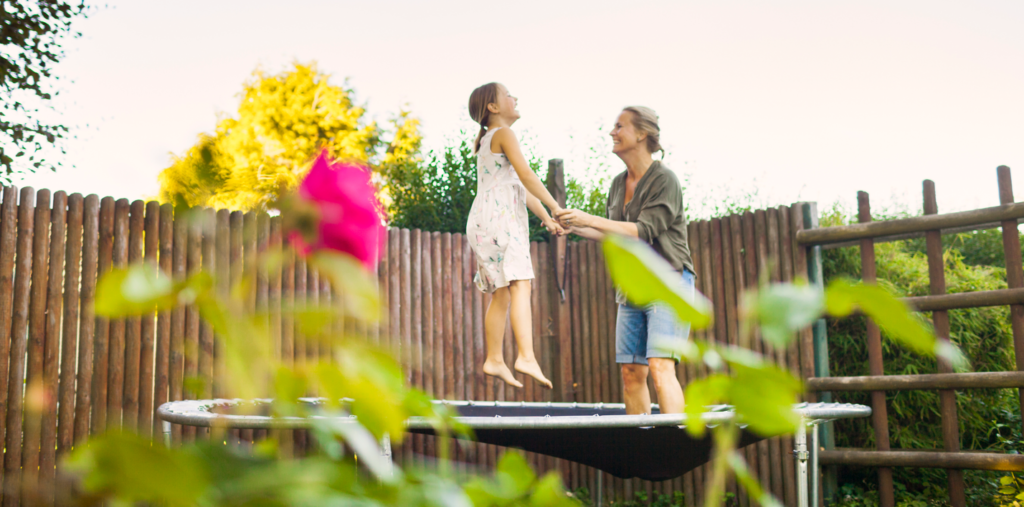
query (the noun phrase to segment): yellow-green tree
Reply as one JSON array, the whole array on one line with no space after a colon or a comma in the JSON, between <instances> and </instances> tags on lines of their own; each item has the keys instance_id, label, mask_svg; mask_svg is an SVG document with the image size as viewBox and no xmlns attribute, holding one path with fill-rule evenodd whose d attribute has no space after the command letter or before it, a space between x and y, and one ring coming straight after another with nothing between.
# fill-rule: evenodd
<instances>
[{"instance_id":1,"label":"yellow-green tree","mask_svg":"<svg viewBox=\"0 0 1024 507\"><path fill-rule=\"evenodd\" d=\"M237 116L220 119L213 134L201 134L197 142L159 175L161 201L190 206L208 206L238 210L265 209L281 192L294 188L308 169L313 157L324 147L336 158L362 161L372 166L408 161L416 157L420 147L419 120L402 110L386 129L364 119L365 108L353 103L353 90L329 83L330 76L319 71L315 63L305 64L295 63L290 70L270 75L258 69L244 85Z\"/></svg>"}]
</instances>

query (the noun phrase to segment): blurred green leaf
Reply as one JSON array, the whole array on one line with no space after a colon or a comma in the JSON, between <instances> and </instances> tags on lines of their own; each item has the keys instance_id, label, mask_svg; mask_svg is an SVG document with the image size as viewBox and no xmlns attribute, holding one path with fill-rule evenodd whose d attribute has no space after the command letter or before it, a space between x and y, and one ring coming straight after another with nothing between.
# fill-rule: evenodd
<instances>
[{"instance_id":1,"label":"blurred green leaf","mask_svg":"<svg viewBox=\"0 0 1024 507\"><path fill-rule=\"evenodd\" d=\"M545 491L537 493L542 484L537 483L536 476L522 455L516 451L510 450L503 454L495 470L494 477L490 479L479 477L473 479L464 486L465 491L476 507L543 505L561 505L557 503L550 504L544 503L532 504L534 497L539 501L547 501L551 496L556 485L551 483L557 480L557 476L553 479L546 476L543 485Z\"/></svg>"},{"instance_id":2,"label":"blurred green leaf","mask_svg":"<svg viewBox=\"0 0 1024 507\"><path fill-rule=\"evenodd\" d=\"M729 401L734 407L738 416L753 432L766 437L795 432L800 417L793 411L793 406L798 400L798 395L803 389L802 383L786 370L772 365L754 368L739 364L731 363L734 374L729 387Z\"/></svg>"},{"instance_id":3,"label":"blurred green leaf","mask_svg":"<svg viewBox=\"0 0 1024 507\"><path fill-rule=\"evenodd\" d=\"M96 290L95 311L98 316L115 317L138 314L156 309L165 309L174 307L177 303L174 285L168 277L158 277L152 266L142 265L134 265L127 268L114 269L101 277Z\"/></svg>"},{"instance_id":4,"label":"blurred green leaf","mask_svg":"<svg viewBox=\"0 0 1024 507\"><path fill-rule=\"evenodd\" d=\"M183 387L186 394L191 399L202 398L206 397L206 387L210 384L207 380L199 376L192 376L190 375L183 380Z\"/></svg>"},{"instance_id":5,"label":"blurred green leaf","mask_svg":"<svg viewBox=\"0 0 1024 507\"><path fill-rule=\"evenodd\" d=\"M458 415L457 411L446 405L434 403L432 397L417 389L408 389L402 405L410 416L417 416L426 418L438 433L448 431L469 440L473 440L473 432L471 428L455 419Z\"/></svg>"},{"instance_id":6,"label":"blurred green leaf","mask_svg":"<svg viewBox=\"0 0 1024 507\"><path fill-rule=\"evenodd\" d=\"M710 301L698 292L691 296L688 290L684 290L680 274L647 244L641 241L618 235L607 235L602 244L607 265L615 285L621 289L631 303L637 306L645 306L657 301L662 302L673 308L680 320L690 323L693 329L704 329L711 323L713 314Z\"/></svg>"},{"instance_id":7,"label":"blurred green leaf","mask_svg":"<svg viewBox=\"0 0 1024 507\"><path fill-rule=\"evenodd\" d=\"M84 474L82 485L87 491L96 493L113 491L117 498L130 503L139 502L149 502L172 506L191 506L196 504L209 485L209 478L204 464L192 454L154 444L150 441L134 435L121 433L111 433L90 440L88 444L75 450L67 462L68 469Z\"/></svg>"},{"instance_id":8,"label":"blurred green leaf","mask_svg":"<svg viewBox=\"0 0 1024 507\"><path fill-rule=\"evenodd\" d=\"M306 307L297 309L294 313L294 317L295 321L298 326L298 331L303 334L309 339L314 339L320 337L324 332L329 330L329 325L338 317L337 312L329 308L317 307Z\"/></svg>"},{"instance_id":9,"label":"blurred green leaf","mask_svg":"<svg viewBox=\"0 0 1024 507\"><path fill-rule=\"evenodd\" d=\"M820 318L825 308L824 299L820 290L807 285L782 283L769 285L757 291L748 292L746 304L753 309L760 325L763 339L776 347L786 347L793 339L796 332Z\"/></svg>"},{"instance_id":10,"label":"blurred green leaf","mask_svg":"<svg viewBox=\"0 0 1024 507\"><path fill-rule=\"evenodd\" d=\"M213 285L213 279L206 272L199 272L180 282L173 282L165 276L158 276L156 271L152 266L144 264L135 264L128 267L113 269L101 277L97 286L94 307L97 315L111 318L115 318L174 308L179 305L191 303L211 289Z\"/></svg>"},{"instance_id":11,"label":"blurred green leaf","mask_svg":"<svg viewBox=\"0 0 1024 507\"><path fill-rule=\"evenodd\" d=\"M756 499L762 507L782 507L782 504L768 491L762 488L757 479L750 471L746 464L745 460L738 453L734 452L729 455L728 462L736 477L737 482L744 488L750 498Z\"/></svg>"},{"instance_id":12,"label":"blurred green leaf","mask_svg":"<svg viewBox=\"0 0 1024 507\"><path fill-rule=\"evenodd\" d=\"M280 367L275 374L274 380L275 396L273 400L273 409L276 416L283 417L291 417L304 415L302 408L298 400L305 395L308 389L308 382L306 377L290 368Z\"/></svg>"},{"instance_id":13,"label":"blurred green leaf","mask_svg":"<svg viewBox=\"0 0 1024 507\"><path fill-rule=\"evenodd\" d=\"M223 376L222 392L229 397L253 398L265 396L269 389L269 382L273 377L276 365L268 328L265 321L245 312L243 302L236 299L221 300L211 291L205 291L196 300L196 305L203 320L211 324L220 341L224 367L231 374Z\"/></svg>"},{"instance_id":14,"label":"blurred green leaf","mask_svg":"<svg viewBox=\"0 0 1024 507\"><path fill-rule=\"evenodd\" d=\"M688 383L684 391L685 407L684 411L687 417L686 431L692 436L698 438L704 435L706 428L701 416L706 410L706 406L727 400L729 386L731 379L725 374L713 374L704 378Z\"/></svg>"},{"instance_id":15,"label":"blurred green leaf","mask_svg":"<svg viewBox=\"0 0 1024 507\"><path fill-rule=\"evenodd\" d=\"M505 452L500 459L496 467L497 474L504 474L510 478L515 492L515 496L519 496L528 492L530 487L537 478L524 456L518 452Z\"/></svg>"},{"instance_id":16,"label":"blurred green leaf","mask_svg":"<svg viewBox=\"0 0 1024 507\"><path fill-rule=\"evenodd\" d=\"M318 268L322 275L326 275L330 279L332 286L340 296L345 310L345 315L351 316L366 322L377 322L380 318L380 308L379 297L374 276L365 270L362 264L350 255L332 251L319 251L308 258L309 266Z\"/></svg>"},{"instance_id":17,"label":"blurred green leaf","mask_svg":"<svg viewBox=\"0 0 1024 507\"><path fill-rule=\"evenodd\" d=\"M334 399L351 398L350 410L378 439L389 433L396 442L401 441L405 433L405 420L409 415L404 409L405 389L402 372L396 361L384 352L358 342L346 342L340 346L337 365L322 364L317 370L318 378L325 391Z\"/></svg>"},{"instance_id":18,"label":"blurred green leaf","mask_svg":"<svg viewBox=\"0 0 1024 507\"><path fill-rule=\"evenodd\" d=\"M529 504L532 507L574 507L579 504L568 497L564 488L560 477L556 472L552 471L547 474L537 482L530 497Z\"/></svg>"},{"instance_id":19,"label":"blurred green leaf","mask_svg":"<svg viewBox=\"0 0 1024 507\"><path fill-rule=\"evenodd\" d=\"M829 314L839 317L848 315L858 308L871 319L891 338L919 354L931 356L939 353L952 360L956 359L948 348L943 349L937 346L937 341L932 330L912 314L906 304L879 286L859 283L854 285L843 279L838 279L830 283L826 291L826 304Z\"/></svg>"},{"instance_id":20,"label":"blurred green leaf","mask_svg":"<svg viewBox=\"0 0 1024 507\"><path fill-rule=\"evenodd\" d=\"M732 369L732 374L717 373L687 384L684 395L686 401L687 431L695 437L703 436L705 429L704 424L698 423L707 406L724 402L733 406L738 418L754 432L765 437L794 432L800 417L792 411L793 406L798 400L798 395L802 390L802 383L787 371L767 362L754 360L746 354L737 353L738 349L723 352L722 356ZM742 362L733 361L734 358L742 358Z\"/></svg>"},{"instance_id":21,"label":"blurred green leaf","mask_svg":"<svg viewBox=\"0 0 1024 507\"><path fill-rule=\"evenodd\" d=\"M399 489L397 499L393 502L386 503L386 505L404 506L439 507L472 507L473 503L467 496L459 485L449 480L430 475L416 478L416 485L407 485Z\"/></svg>"}]
</instances>

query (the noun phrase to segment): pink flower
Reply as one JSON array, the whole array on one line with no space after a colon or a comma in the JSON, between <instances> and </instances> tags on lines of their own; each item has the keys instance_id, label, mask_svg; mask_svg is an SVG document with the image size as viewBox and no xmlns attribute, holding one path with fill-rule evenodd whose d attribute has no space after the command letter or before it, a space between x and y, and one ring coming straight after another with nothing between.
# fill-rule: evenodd
<instances>
[{"instance_id":1,"label":"pink flower","mask_svg":"<svg viewBox=\"0 0 1024 507\"><path fill-rule=\"evenodd\" d=\"M349 254L361 262L369 271L373 271L380 257L386 234L379 212L380 206L371 183L369 170L355 163L339 163L332 160L324 149L314 162L311 169L299 187L296 211L301 215L304 209L314 210L312 221L300 219L296 222L296 229L288 232L289 239L295 248L304 255L319 250L332 250Z\"/></svg>"}]
</instances>

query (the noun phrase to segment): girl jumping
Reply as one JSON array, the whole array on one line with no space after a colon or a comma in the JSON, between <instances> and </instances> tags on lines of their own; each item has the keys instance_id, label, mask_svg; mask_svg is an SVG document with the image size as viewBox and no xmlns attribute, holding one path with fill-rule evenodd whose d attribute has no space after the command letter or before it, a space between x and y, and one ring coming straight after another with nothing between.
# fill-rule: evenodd
<instances>
[{"instance_id":1,"label":"girl jumping","mask_svg":"<svg viewBox=\"0 0 1024 507\"><path fill-rule=\"evenodd\" d=\"M481 126L474 145L474 151L477 156L478 188L468 219L466 236L477 260L478 270L474 281L480 290L493 295L485 316L486 359L482 371L516 387L522 387L505 363L502 352L506 319L511 306L511 326L519 349L513 369L530 376L550 389L553 385L544 375L536 359L533 348L531 302L531 281L534 277L530 253L527 208L537 215L551 234L560 235L565 232L545 209L542 202L556 215L561 209L528 164L510 127L521 115L516 109L517 99L500 83L490 83L479 87L472 92L469 102L470 117Z\"/></svg>"}]
</instances>

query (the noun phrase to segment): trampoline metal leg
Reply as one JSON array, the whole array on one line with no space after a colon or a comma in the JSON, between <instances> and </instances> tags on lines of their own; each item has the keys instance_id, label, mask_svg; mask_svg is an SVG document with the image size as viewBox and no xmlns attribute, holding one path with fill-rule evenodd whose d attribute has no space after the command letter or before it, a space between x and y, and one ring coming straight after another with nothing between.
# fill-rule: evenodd
<instances>
[{"instance_id":1,"label":"trampoline metal leg","mask_svg":"<svg viewBox=\"0 0 1024 507\"><path fill-rule=\"evenodd\" d=\"M820 426L816 424L812 427L811 438L810 461L811 487L811 492L810 505L814 507L819 507L819 501L820 476L819 453L820 448L819 433Z\"/></svg>"},{"instance_id":2,"label":"trampoline metal leg","mask_svg":"<svg viewBox=\"0 0 1024 507\"><path fill-rule=\"evenodd\" d=\"M798 507L808 507L809 488L808 487L808 469L807 430L806 421L800 420L795 438L795 452L798 465Z\"/></svg>"},{"instance_id":3,"label":"trampoline metal leg","mask_svg":"<svg viewBox=\"0 0 1024 507\"><path fill-rule=\"evenodd\" d=\"M603 473L599 470L597 471L596 488L596 506L603 506Z\"/></svg>"},{"instance_id":4,"label":"trampoline metal leg","mask_svg":"<svg viewBox=\"0 0 1024 507\"><path fill-rule=\"evenodd\" d=\"M164 438L164 442L166 447L171 447L172 439L172 427L170 421L162 421L162 429Z\"/></svg>"}]
</instances>

